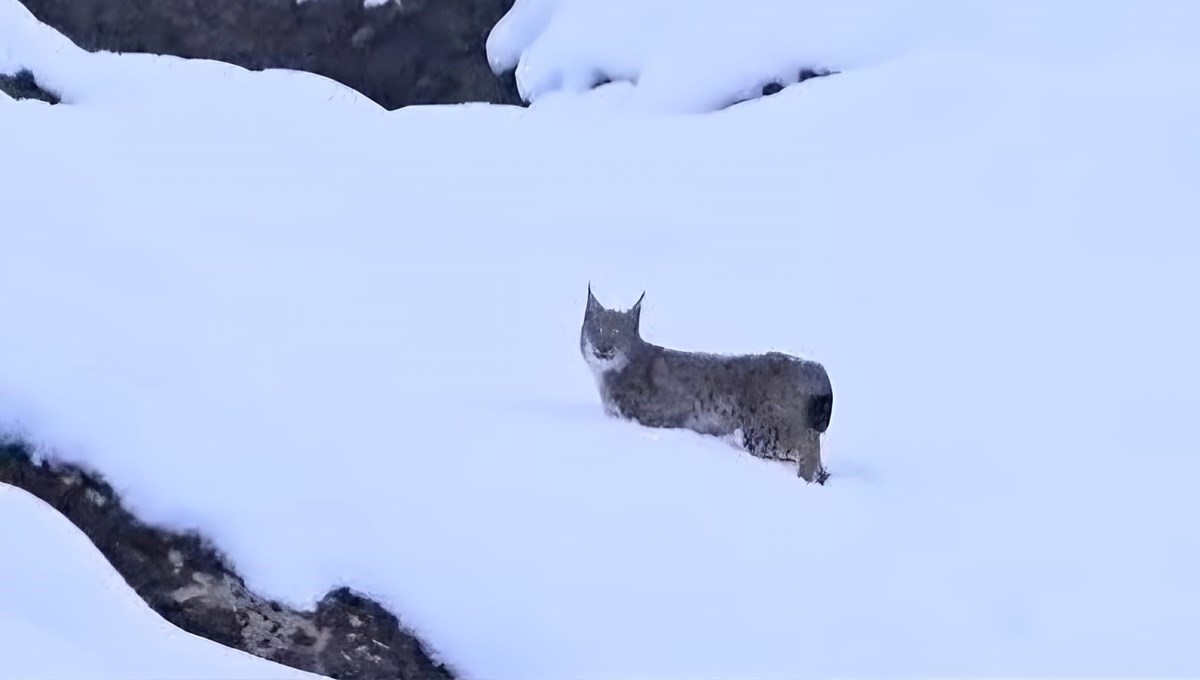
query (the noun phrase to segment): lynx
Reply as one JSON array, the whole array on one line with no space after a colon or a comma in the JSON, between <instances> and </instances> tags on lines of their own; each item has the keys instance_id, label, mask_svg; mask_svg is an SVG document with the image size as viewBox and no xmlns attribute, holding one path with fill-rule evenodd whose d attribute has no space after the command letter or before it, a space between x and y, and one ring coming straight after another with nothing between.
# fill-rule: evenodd
<instances>
[{"instance_id":1,"label":"lynx","mask_svg":"<svg viewBox=\"0 0 1200 680\"><path fill-rule=\"evenodd\" d=\"M759 458L797 462L799 478L824 485L828 475L821 462L820 437L829 425L832 408L832 386L822 364L775 352L758 355L728 356L672 350L643 341L639 332L642 296L631 309L624 311L606 309L593 296L590 285L580 341L581 353L595 375L604 409L611 416L628 419L651 428L685 428L699 433L726 438Z\"/></svg>"}]
</instances>

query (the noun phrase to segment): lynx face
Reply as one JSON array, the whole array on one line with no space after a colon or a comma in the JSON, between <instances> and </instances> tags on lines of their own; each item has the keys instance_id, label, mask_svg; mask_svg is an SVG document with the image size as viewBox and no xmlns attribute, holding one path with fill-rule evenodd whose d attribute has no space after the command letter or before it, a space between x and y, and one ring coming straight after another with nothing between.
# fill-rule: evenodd
<instances>
[{"instance_id":1,"label":"lynx face","mask_svg":"<svg viewBox=\"0 0 1200 680\"><path fill-rule=\"evenodd\" d=\"M635 346L641 343L639 332L640 310L641 298L629 311L610 310L605 308L594 298L589 287L587 308L581 334L581 351L588 364L598 370L616 369L625 363Z\"/></svg>"}]
</instances>

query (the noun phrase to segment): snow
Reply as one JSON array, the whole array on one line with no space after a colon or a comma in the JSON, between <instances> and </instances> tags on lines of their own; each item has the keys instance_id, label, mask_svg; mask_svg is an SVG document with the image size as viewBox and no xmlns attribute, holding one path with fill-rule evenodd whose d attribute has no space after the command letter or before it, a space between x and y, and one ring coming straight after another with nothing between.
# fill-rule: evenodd
<instances>
[{"instance_id":1,"label":"snow","mask_svg":"<svg viewBox=\"0 0 1200 680\"><path fill-rule=\"evenodd\" d=\"M43 501L15 488L0 484L0 543L8 548L0 562L0 636L5 642L0 674L11 680L71 678L87 679L174 679L317 678L180 631L157 615L128 586L82 533Z\"/></svg>"},{"instance_id":2,"label":"snow","mask_svg":"<svg viewBox=\"0 0 1200 680\"><path fill-rule=\"evenodd\" d=\"M9 74L26 67L34 72L39 85L60 95L66 104L137 109L140 115L150 116L161 104L172 108L184 106L217 118L233 115L229 101L243 102L237 113L245 113L245 107L259 102L277 112L283 107L312 109L314 113L303 122L312 125L320 111L330 111L343 116L355 113L380 115L383 110L368 98L332 80L317 75L277 69L254 72L222 62L145 54L87 53L50 27L40 23L17 0L0 1L0 73ZM293 122L277 116L277 125Z\"/></svg>"},{"instance_id":3,"label":"snow","mask_svg":"<svg viewBox=\"0 0 1200 680\"><path fill-rule=\"evenodd\" d=\"M995 48L1003 58L1051 55L1065 51L1076 60L1086 58L1085 52L1113 57L1129 48L1141 54L1149 47L1169 49L1187 45L1200 18L1200 7L1189 0L1151 0L1143 3L1015 0L741 0L518 0L490 34L486 49L494 71L515 70L519 93L534 103L557 92L579 93L604 80L636 82L635 106L652 111L686 113L711 111L758 95L766 83L794 84L801 69L841 71L866 68L903 59L930 50L939 50L944 61L948 50L979 52Z\"/></svg>"},{"instance_id":4,"label":"snow","mask_svg":"<svg viewBox=\"0 0 1200 680\"><path fill-rule=\"evenodd\" d=\"M0 230L0 297L11 330L0 337L0 416L57 454L102 469L142 517L177 527L199 527L228 552L252 588L303 607L337 584L358 587L388 604L470 678L1197 675L1200 549L1193 537L1200 438L1193 426L1200 332L1195 321L1200 100L1193 83L1200 51L1183 39L1193 3L982 3L930 17L937 5L865 4L800 27L762 26L771 4L709 10L703 2L677 27L669 4L520 2L492 38L494 64L524 60L523 87L541 94L535 107L432 107L385 113L321 78L152 59L75 54L10 18L14 1L3 0L0 45L23 45L5 58L51 74L70 106L0 101L0 119L11 135L0 171L7 229ZM725 352L785 351L822 361L834 382L835 408L825 447L829 486L804 486L791 468L750 458L715 438L643 428L605 416L578 343L588 281L604 305L626 308L645 289L641 327L648 340L680 349ZM828 40L778 57L843 70L764 99L697 116L735 94L722 72L699 88L672 51L686 39L715 66L736 53L748 78L794 30ZM598 68L638 80L575 95Z\"/></svg>"}]
</instances>

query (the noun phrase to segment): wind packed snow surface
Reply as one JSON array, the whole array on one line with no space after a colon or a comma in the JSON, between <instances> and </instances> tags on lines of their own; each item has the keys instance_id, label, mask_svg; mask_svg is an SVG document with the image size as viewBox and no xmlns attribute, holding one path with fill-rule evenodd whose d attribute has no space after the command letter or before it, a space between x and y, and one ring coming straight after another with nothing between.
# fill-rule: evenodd
<instances>
[{"instance_id":1,"label":"wind packed snow surface","mask_svg":"<svg viewBox=\"0 0 1200 680\"><path fill-rule=\"evenodd\" d=\"M262 678L303 680L318 677L265 661L180 631L153 612L110 566L86 536L46 504L28 493L0 484L0 544L5 546L4 558L0 560L0 638L4 641L0 675L9 680L77 678L81 680L188 679L196 680Z\"/></svg>"},{"instance_id":2,"label":"wind packed snow surface","mask_svg":"<svg viewBox=\"0 0 1200 680\"><path fill-rule=\"evenodd\" d=\"M603 82L597 93L629 102L637 110L661 112L705 112L759 95L764 84L794 84L801 70L867 70L936 51L941 55L934 63L912 62L915 67L941 67L948 53L966 51L1000 60L1017 59L1012 75L1020 74L1021 60L1032 57L1069 58L1085 65L1089 59L1144 58L1148 49L1170 52L1187 47L1200 20L1200 7L1189 0L1153 0L1143 3L1021 0L741 0L518 0L490 34L487 44L489 60L496 72L514 70L519 92L527 100L542 104L557 101L562 93L579 93Z\"/></svg>"},{"instance_id":3,"label":"wind packed snow surface","mask_svg":"<svg viewBox=\"0 0 1200 680\"><path fill-rule=\"evenodd\" d=\"M352 585L384 601L471 678L1197 675L1200 620L1196 430L1198 201L1200 96L1193 86L1200 50L1179 38L1193 4L974 4L998 17L983 31L953 12L917 32L887 34L906 48L829 63L844 72L704 117L654 113L635 102L654 95L649 61L622 98L556 92L556 106L427 108L389 113L337 99L327 80L286 78L294 97L276 105L268 93L286 79L172 61L177 85L158 96L139 79L159 78L161 61L77 56L88 77L57 67L66 106L0 102L4 142L0 290L8 330L0 336L0 411L8 423L60 455L99 467L147 520L200 528L229 553L252 587L302 607L335 585ZM645 289L642 330L648 340L684 350L797 353L825 363L837 394L824 454L833 477L826 487L804 485L793 472L689 432L650 430L604 416L577 341L589 280L603 304L626 307ZM621 4L522 5L506 21L542 25L504 58L559 50L574 11L629 28L635 49L602 35L585 44L598 61L633 59L655 45ZM727 54L753 49L766 4L746 14L723 10L731 42L704 38ZM892 5L860 4L865 26L913 26L874 15ZM218 81L237 83L220 99L184 96ZM561 54L545 61L566 72L577 66Z\"/></svg>"}]
</instances>

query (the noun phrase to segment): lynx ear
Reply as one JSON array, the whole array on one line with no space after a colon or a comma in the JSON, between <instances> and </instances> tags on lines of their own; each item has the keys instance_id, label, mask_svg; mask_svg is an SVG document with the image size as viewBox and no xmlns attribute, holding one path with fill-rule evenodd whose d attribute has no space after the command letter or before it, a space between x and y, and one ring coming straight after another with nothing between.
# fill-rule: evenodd
<instances>
[{"instance_id":1,"label":"lynx ear","mask_svg":"<svg viewBox=\"0 0 1200 680\"><path fill-rule=\"evenodd\" d=\"M590 311L601 309L602 307L593 294L589 282L588 289L587 310Z\"/></svg>"},{"instance_id":2,"label":"lynx ear","mask_svg":"<svg viewBox=\"0 0 1200 680\"><path fill-rule=\"evenodd\" d=\"M645 292L644 291L637 301L630 310L630 313L634 315L635 321L640 322L641 304L645 296Z\"/></svg>"}]
</instances>

